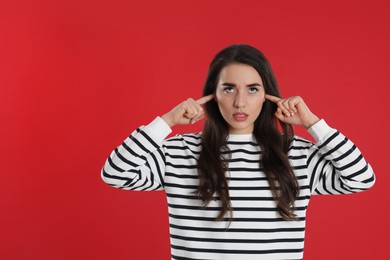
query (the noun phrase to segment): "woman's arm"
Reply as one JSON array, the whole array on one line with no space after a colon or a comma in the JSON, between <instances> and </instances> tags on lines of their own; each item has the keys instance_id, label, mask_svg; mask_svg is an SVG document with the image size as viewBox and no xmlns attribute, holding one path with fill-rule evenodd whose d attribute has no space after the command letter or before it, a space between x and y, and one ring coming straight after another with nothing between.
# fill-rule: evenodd
<instances>
[{"instance_id":1,"label":"woman's arm","mask_svg":"<svg viewBox=\"0 0 390 260\"><path fill-rule=\"evenodd\" d=\"M159 117L158 117L148 125L137 129L119 146L110 154L103 167L101 174L103 181L112 186L123 189L144 191L157 190L162 190L164 186L163 180L164 176L165 160L165 156L162 148L162 144L165 137L171 132L171 128Z\"/></svg>"},{"instance_id":2,"label":"woman's arm","mask_svg":"<svg viewBox=\"0 0 390 260\"><path fill-rule=\"evenodd\" d=\"M324 120L320 120L316 115L311 112L301 97L297 96L284 99L269 95L265 95L267 99L273 102L277 105L277 110L275 116L280 120L286 123L304 126L312 135L316 141L316 144L312 146L309 150L307 165L310 178L310 185L312 193L319 194L341 194L361 191L372 187L375 182L375 177L372 169L356 146L351 141L338 131L328 126Z\"/></svg>"},{"instance_id":3,"label":"woman's arm","mask_svg":"<svg viewBox=\"0 0 390 260\"><path fill-rule=\"evenodd\" d=\"M316 140L316 144L309 149L308 162L308 168L310 179L310 186L313 194L340 194L353 193L366 190L373 186L375 182L375 176L371 167L367 162L355 144L341 133L334 129L329 127L324 120L321 120L308 129L308 130Z\"/></svg>"},{"instance_id":4,"label":"woman's arm","mask_svg":"<svg viewBox=\"0 0 390 260\"><path fill-rule=\"evenodd\" d=\"M108 184L118 188L132 190L160 190L164 188L165 156L162 146L164 140L171 131L171 127L178 124L185 124L194 123L204 117L203 108L200 106L214 98L213 95L208 95L197 100L189 99L181 103L160 118L158 117L148 125L137 129L119 146L112 152L106 161L101 172L102 179Z\"/></svg>"}]
</instances>

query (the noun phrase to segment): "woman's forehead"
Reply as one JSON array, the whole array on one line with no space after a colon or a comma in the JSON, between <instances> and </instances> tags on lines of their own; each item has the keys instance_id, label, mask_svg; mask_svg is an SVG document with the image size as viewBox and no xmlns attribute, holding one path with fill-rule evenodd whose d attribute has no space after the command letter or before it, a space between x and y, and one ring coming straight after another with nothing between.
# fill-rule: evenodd
<instances>
[{"instance_id":1,"label":"woman's forehead","mask_svg":"<svg viewBox=\"0 0 390 260\"><path fill-rule=\"evenodd\" d=\"M256 83L262 83L262 80L260 75L259 74L256 69L249 65L245 64L237 63L232 63L234 64L229 64L224 67L220 72L219 77L219 82L238 83L251 84L258 82Z\"/></svg>"}]
</instances>

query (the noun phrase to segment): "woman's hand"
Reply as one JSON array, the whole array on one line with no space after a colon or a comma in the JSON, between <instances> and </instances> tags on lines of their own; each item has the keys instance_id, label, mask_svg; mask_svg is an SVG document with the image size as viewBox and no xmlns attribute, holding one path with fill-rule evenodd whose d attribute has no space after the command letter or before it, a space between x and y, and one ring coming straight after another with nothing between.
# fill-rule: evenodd
<instances>
[{"instance_id":1,"label":"woman's hand","mask_svg":"<svg viewBox=\"0 0 390 260\"><path fill-rule=\"evenodd\" d=\"M162 119L171 127L178 124L192 124L200 120L204 117L204 111L201 105L206 103L214 98L214 94L210 94L212 95L205 96L197 100L190 98L183 102L178 105L169 112L163 115Z\"/></svg>"},{"instance_id":2,"label":"woman's hand","mask_svg":"<svg viewBox=\"0 0 390 260\"><path fill-rule=\"evenodd\" d=\"M266 99L275 103L278 107L275 116L280 120L288 124L297 125L301 125L308 128L320 120L316 115L312 113L305 103L301 97L295 96L284 99L274 96L266 94L265 97Z\"/></svg>"}]
</instances>

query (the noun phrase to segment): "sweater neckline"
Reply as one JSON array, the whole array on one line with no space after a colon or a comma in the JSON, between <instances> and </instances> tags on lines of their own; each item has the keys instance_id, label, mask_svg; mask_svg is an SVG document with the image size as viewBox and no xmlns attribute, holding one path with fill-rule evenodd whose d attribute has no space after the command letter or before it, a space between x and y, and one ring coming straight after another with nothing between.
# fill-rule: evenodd
<instances>
[{"instance_id":1,"label":"sweater neckline","mask_svg":"<svg viewBox=\"0 0 390 260\"><path fill-rule=\"evenodd\" d=\"M252 133L248 134L229 134L228 137L228 141L254 141L254 137Z\"/></svg>"}]
</instances>

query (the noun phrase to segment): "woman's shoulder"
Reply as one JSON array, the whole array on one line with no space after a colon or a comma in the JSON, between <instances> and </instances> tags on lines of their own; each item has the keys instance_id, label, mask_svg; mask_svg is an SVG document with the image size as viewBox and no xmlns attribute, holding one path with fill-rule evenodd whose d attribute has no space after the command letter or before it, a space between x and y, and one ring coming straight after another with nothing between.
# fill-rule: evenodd
<instances>
[{"instance_id":1,"label":"woman's shoulder","mask_svg":"<svg viewBox=\"0 0 390 260\"><path fill-rule=\"evenodd\" d=\"M294 135L290 144L290 150L297 149L308 149L314 145L315 144L311 141L305 138L300 136Z\"/></svg>"},{"instance_id":2,"label":"woman's shoulder","mask_svg":"<svg viewBox=\"0 0 390 260\"><path fill-rule=\"evenodd\" d=\"M201 138L202 134L201 132L197 132L195 133L190 133L178 134L174 136L167 138L164 143L166 144L164 145L179 146L197 146L197 147L201 145Z\"/></svg>"},{"instance_id":3,"label":"woman's shoulder","mask_svg":"<svg viewBox=\"0 0 390 260\"><path fill-rule=\"evenodd\" d=\"M298 159L307 158L308 155L314 144L310 141L307 139L300 136L294 135L289 147L288 152L287 152L290 159L290 160L294 160Z\"/></svg>"}]
</instances>

